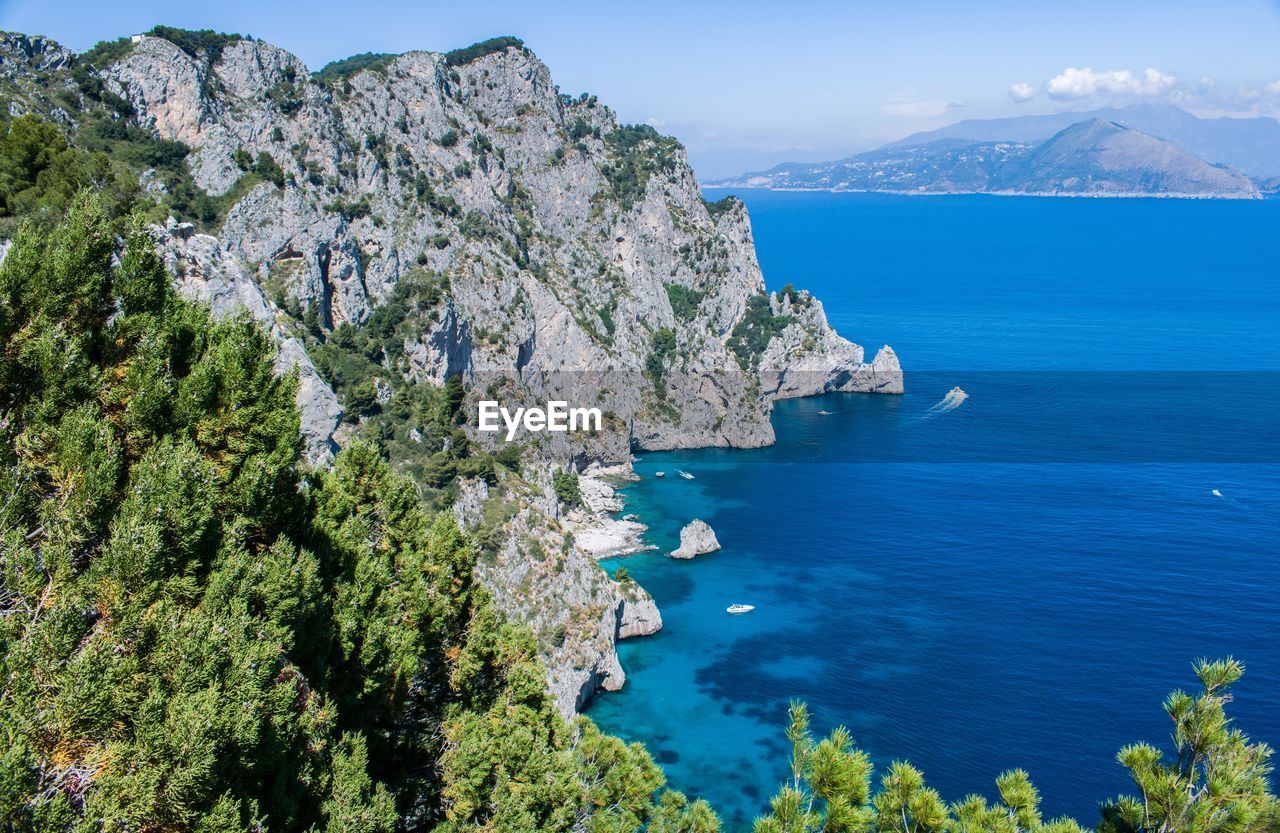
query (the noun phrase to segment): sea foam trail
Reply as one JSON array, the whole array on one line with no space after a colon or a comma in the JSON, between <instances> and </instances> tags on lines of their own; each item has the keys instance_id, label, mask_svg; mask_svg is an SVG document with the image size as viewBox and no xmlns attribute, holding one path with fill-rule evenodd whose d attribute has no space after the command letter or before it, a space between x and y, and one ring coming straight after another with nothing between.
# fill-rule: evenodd
<instances>
[{"instance_id":1,"label":"sea foam trail","mask_svg":"<svg viewBox=\"0 0 1280 833\"><path fill-rule=\"evenodd\" d=\"M953 410L961 405L968 398L968 394L959 387L956 386L946 394L942 400L930 409L932 412L945 412Z\"/></svg>"},{"instance_id":2,"label":"sea foam trail","mask_svg":"<svg viewBox=\"0 0 1280 833\"><path fill-rule=\"evenodd\" d=\"M957 385L945 395L943 399L930 408L920 419L925 420L954 410L961 406L970 396Z\"/></svg>"}]
</instances>

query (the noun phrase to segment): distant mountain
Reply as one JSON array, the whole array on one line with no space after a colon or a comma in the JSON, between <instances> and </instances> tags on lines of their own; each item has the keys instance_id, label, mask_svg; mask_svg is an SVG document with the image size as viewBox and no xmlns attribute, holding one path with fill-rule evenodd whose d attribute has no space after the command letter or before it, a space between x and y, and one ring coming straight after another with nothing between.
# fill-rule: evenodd
<instances>
[{"instance_id":1,"label":"distant mountain","mask_svg":"<svg viewBox=\"0 0 1280 833\"><path fill-rule=\"evenodd\" d=\"M707 183L713 186L747 187L776 189L953 193L988 192L999 170L1026 156L1035 149L1037 143L977 143L954 139L945 139L921 145L876 150L838 161L819 163L787 163L765 171Z\"/></svg>"},{"instance_id":2,"label":"distant mountain","mask_svg":"<svg viewBox=\"0 0 1280 833\"><path fill-rule=\"evenodd\" d=\"M911 146L891 146L834 162L781 165L764 172L708 183L712 185L777 189L945 193L1045 194L1079 196L1185 196L1227 198L1258 198L1258 188L1244 175L1205 162L1173 144L1114 122L1092 119L1067 126L1044 141L971 141L952 137Z\"/></svg>"},{"instance_id":3,"label":"distant mountain","mask_svg":"<svg viewBox=\"0 0 1280 833\"><path fill-rule=\"evenodd\" d=\"M958 139L973 142L1035 142L1044 140L1074 124L1091 119L1113 122L1174 143L1190 153L1212 163L1224 164L1253 177L1272 177L1280 175L1280 122L1267 117L1201 119L1175 106L1164 104L1147 103L1118 108L1105 108L1086 112L1064 113L984 120L965 120L936 130L916 133L885 146L886 149L922 145L945 139Z\"/></svg>"},{"instance_id":4,"label":"distant mountain","mask_svg":"<svg viewBox=\"0 0 1280 833\"><path fill-rule=\"evenodd\" d=\"M1172 143L1120 124L1099 119L1092 119L1071 126L1056 134L1013 165L999 170L995 190L1013 193L1104 195L1139 195L1148 194L1255 198L1261 195L1254 183L1240 173L1209 164Z\"/></svg>"}]
</instances>

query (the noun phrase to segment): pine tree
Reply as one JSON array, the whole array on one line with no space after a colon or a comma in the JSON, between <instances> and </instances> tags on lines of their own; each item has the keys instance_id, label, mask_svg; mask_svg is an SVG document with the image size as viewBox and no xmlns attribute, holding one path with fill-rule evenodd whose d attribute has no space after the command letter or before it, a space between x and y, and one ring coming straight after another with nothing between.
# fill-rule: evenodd
<instances>
[{"instance_id":1,"label":"pine tree","mask_svg":"<svg viewBox=\"0 0 1280 833\"><path fill-rule=\"evenodd\" d=\"M1173 724L1173 759L1169 759L1156 747L1143 743L1126 746L1116 757L1129 771L1140 795L1123 797L1104 807L1101 833L1247 833L1280 830L1280 805L1269 787L1272 749L1264 743L1252 743L1227 717L1224 706L1230 699L1230 687L1244 675L1244 664L1231 658L1216 661L1200 660L1193 666L1202 688L1198 695L1175 690L1163 705Z\"/></svg>"},{"instance_id":2,"label":"pine tree","mask_svg":"<svg viewBox=\"0 0 1280 833\"><path fill-rule=\"evenodd\" d=\"M1010 770L996 777L998 800L990 804L984 796L972 795L950 806L925 781L922 773L907 762L894 762L880 780L878 791L871 793L872 767L867 755L852 747L848 732L841 726L819 743L813 740L807 706L792 702L785 734L791 746L790 777L771 801L770 813L755 822L756 833L811 833L841 831L900 833L1083 833L1078 821L1064 817L1045 822L1040 814L1040 794L1024 770ZM1098 833L1275 833L1280 830L1280 805L1269 785L1271 748L1252 742L1233 726L1225 711L1230 686L1242 678L1244 665L1230 659L1198 662L1193 666L1203 688L1198 696L1175 690L1163 705L1174 724L1172 761L1150 744L1134 744L1121 750L1117 759L1129 769L1141 796L1125 796L1104 806Z\"/></svg>"}]
</instances>

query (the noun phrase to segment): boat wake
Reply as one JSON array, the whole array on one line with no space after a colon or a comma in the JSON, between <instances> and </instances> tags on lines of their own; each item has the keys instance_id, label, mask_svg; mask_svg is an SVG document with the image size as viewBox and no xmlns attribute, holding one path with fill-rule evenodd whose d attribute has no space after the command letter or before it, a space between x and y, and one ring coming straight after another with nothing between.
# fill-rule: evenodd
<instances>
[{"instance_id":1,"label":"boat wake","mask_svg":"<svg viewBox=\"0 0 1280 833\"><path fill-rule=\"evenodd\" d=\"M970 396L958 385L946 393L944 397L919 418L920 422L952 411L960 407Z\"/></svg>"},{"instance_id":2,"label":"boat wake","mask_svg":"<svg viewBox=\"0 0 1280 833\"><path fill-rule=\"evenodd\" d=\"M964 391L960 387L956 386L947 393L940 402L933 406L930 411L934 413L943 413L948 412L957 408L966 401L969 395Z\"/></svg>"}]
</instances>

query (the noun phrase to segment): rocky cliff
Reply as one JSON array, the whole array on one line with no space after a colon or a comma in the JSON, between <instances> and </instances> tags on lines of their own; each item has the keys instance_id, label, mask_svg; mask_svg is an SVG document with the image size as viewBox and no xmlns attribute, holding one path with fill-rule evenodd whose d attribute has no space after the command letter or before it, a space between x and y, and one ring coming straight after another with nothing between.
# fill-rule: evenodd
<instances>
[{"instance_id":1,"label":"rocky cliff","mask_svg":"<svg viewBox=\"0 0 1280 833\"><path fill-rule=\"evenodd\" d=\"M7 34L0 43L0 72L12 115L35 111L62 125L72 138L117 151L140 135L155 148L128 155L151 198L183 215L155 229L178 286L226 313L241 307L270 326L280 346L281 369L297 368L309 459L322 465L361 421L343 370L319 353L364 331L364 362L375 369L370 397L385 405L398 391L460 375L473 393L532 402L553 396L604 409L607 428L579 442L538 442L521 476L503 474L492 494L462 490L469 524L483 524L489 547L481 571L500 608L538 632L561 706L572 711L598 686L615 687L623 680L612 642L661 627L660 617L642 588L610 581L593 559L619 551L607 512L596 505L568 512L551 487L552 470L627 462L633 448L764 445L772 441L771 401L833 390L901 392L901 369L887 346L872 358L830 329L820 303L802 291L766 294L745 206L735 199L705 203L680 144L644 126L624 126L596 97L561 95L545 66L515 39L500 39L455 52L361 57L312 73L298 58L275 46L245 37L168 31L168 36L134 36L76 56L46 39Z\"/></svg>"},{"instance_id":2,"label":"rocky cliff","mask_svg":"<svg viewBox=\"0 0 1280 833\"><path fill-rule=\"evenodd\" d=\"M522 47L508 46L466 61L428 52L409 53L322 84L295 56L268 44L243 39L222 49L218 58L189 54L163 38L145 37L103 72L110 88L133 104L138 124L195 148L188 162L196 183L215 197L233 190L244 175L242 160L265 154L282 170L284 187L265 181L248 192L230 211L219 232L221 245L285 305L317 309L325 325L361 324L410 269L447 275L449 291L403 359L409 374L440 379L446 374L518 374L525 380L566 372L597 375L604 404L625 422L638 446L757 445L771 441L767 407L761 407L754 377L725 346L763 284L745 208L738 201L706 206L679 144L648 129L620 126L612 112L593 98L561 96L545 66ZM861 350L834 335L819 311L796 321L795 344L780 339L764 368L772 376L792 358L804 361L803 382L773 389L779 395L798 395L832 389L897 389L896 366L887 353L878 368L864 362ZM672 377L636 391L630 373Z\"/></svg>"}]
</instances>

